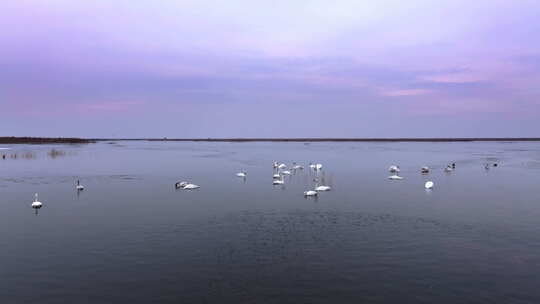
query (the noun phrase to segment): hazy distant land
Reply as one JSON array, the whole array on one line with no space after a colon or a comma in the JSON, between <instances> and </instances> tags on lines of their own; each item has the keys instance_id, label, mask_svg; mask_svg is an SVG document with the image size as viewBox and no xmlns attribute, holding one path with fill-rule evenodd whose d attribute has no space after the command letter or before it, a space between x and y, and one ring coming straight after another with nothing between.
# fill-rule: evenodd
<instances>
[{"instance_id":1,"label":"hazy distant land","mask_svg":"<svg viewBox=\"0 0 540 304\"><path fill-rule=\"evenodd\" d=\"M75 138L65 138L57 137L59 138L39 137L0 137L0 144L48 144L55 143L76 144L91 143L95 141L89 139Z\"/></svg>"},{"instance_id":2,"label":"hazy distant land","mask_svg":"<svg viewBox=\"0 0 540 304\"><path fill-rule=\"evenodd\" d=\"M50 137L0 137L0 144L49 144L53 143L66 144L79 144L92 143L100 141L173 141L196 142L453 142L492 141L540 141L540 137L528 137L524 138L514 137L486 138L90 138L70 138L58 137L54 138Z\"/></svg>"}]
</instances>

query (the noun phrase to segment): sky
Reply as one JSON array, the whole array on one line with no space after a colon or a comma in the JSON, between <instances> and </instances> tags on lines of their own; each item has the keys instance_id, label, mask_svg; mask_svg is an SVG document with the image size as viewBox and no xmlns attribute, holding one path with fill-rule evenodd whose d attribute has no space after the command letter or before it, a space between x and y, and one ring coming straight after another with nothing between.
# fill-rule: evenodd
<instances>
[{"instance_id":1,"label":"sky","mask_svg":"<svg viewBox=\"0 0 540 304\"><path fill-rule=\"evenodd\" d=\"M540 1L522 0L434 1L430 0L326 1L168 0L6 0L0 2L0 136L150 137L191 138L224 137L515 137L540 136Z\"/></svg>"}]
</instances>

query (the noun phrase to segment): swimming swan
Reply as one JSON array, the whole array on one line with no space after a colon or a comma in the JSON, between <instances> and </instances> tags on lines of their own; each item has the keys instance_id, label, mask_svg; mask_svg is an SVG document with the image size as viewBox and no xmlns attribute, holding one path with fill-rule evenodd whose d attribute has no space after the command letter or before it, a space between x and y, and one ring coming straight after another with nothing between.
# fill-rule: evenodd
<instances>
[{"instance_id":1,"label":"swimming swan","mask_svg":"<svg viewBox=\"0 0 540 304\"><path fill-rule=\"evenodd\" d=\"M305 191L304 194L304 196L317 196L318 194L318 192L313 190L308 190L310 191Z\"/></svg>"},{"instance_id":2,"label":"swimming swan","mask_svg":"<svg viewBox=\"0 0 540 304\"><path fill-rule=\"evenodd\" d=\"M200 188L200 186L190 183L183 181L181 182L179 182L175 183L175 188L178 189L190 190Z\"/></svg>"},{"instance_id":3,"label":"swimming swan","mask_svg":"<svg viewBox=\"0 0 540 304\"><path fill-rule=\"evenodd\" d=\"M76 190L80 191L84 190L84 186L80 184L80 182L81 181L77 180Z\"/></svg>"},{"instance_id":4,"label":"swimming swan","mask_svg":"<svg viewBox=\"0 0 540 304\"><path fill-rule=\"evenodd\" d=\"M243 171L236 174L237 177L245 177L243 178L247 177L247 172Z\"/></svg>"},{"instance_id":5,"label":"swimming swan","mask_svg":"<svg viewBox=\"0 0 540 304\"><path fill-rule=\"evenodd\" d=\"M190 184L186 184L182 189L187 190L197 189L201 187L199 186L198 185L189 183Z\"/></svg>"},{"instance_id":6,"label":"swimming swan","mask_svg":"<svg viewBox=\"0 0 540 304\"><path fill-rule=\"evenodd\" d=\"M37 209L41 208L43 204L42 203L38 201L38 195L36 192L34 202L32 202L31 207L35 209Z\"/></svg>"},{"instance_id":7,"label":"swimming swan","mask_svg":"<svg viewBox=\"0 0 540 304\"><path fill-rule=\"evenodd\" d=\"M175 187L176 189L183 188L188 184L188 182L182 181L183 182L179 182L175 183Z\"/></svg>"},{"instance_id":8,"label":"swimming swan","mask_svg":"<svg viewBox=\"0 0 540 304\"><path fill-rule=\"evenodd\" d=\"M299 165L294 162L293 161L293 165L292 169L295 170L302 170L304 169L303 166Z\"/></svg>"},{"instance_id":9,"label":"swimming swan","mask_svg":"<svg viewBox=\"0 0 540 304\"><path fill-rule=\"evenodd\" d=\"M392 175L388 177L388 179L393 180L402 180L403 178L403 177L396 175Z\"/></svg>"},{"instance_id":10,"label":"swimming swan","mask_svg":"<svg viewBox=\"0 0 540 304\"><path fill-rule=\"evenodd\" d=\"M389 168L389 172L394 173L399 173L400 171L400 170L399 166L395 165L391 165Z\"/></svg>"},{"instance_id":11,"label":"swimming swan","mask_svg":"<svg viewBox=\"0 0 540 304\"><path fill-rule=\"evenodd\" d=\"M274 184L272 185L283 185L284 183L283 176L279 176L281 177L278 179L274 179L272 183Z\"/></svg>"},{"instance_id":12,"label":"swimming swan","mask_svg":"<svg viewBox=\"0 0 540 304\"><path fill-rule=\"evenodd\" d=\"M432 189L434 185L433 181L427 181L425 184L425 189Z\"/></svg>"},{"instance_id":13,"label":"swimming swan","mask_svg":"<svg viewBox=\"0 0 540 304\"><path fill-rule=\"evenodd\" d=\"M331 187L329 186L320 185L322 186L317 186L315 189L315 191L330 191L331 189Z\"/></svg>"}]
</instances>

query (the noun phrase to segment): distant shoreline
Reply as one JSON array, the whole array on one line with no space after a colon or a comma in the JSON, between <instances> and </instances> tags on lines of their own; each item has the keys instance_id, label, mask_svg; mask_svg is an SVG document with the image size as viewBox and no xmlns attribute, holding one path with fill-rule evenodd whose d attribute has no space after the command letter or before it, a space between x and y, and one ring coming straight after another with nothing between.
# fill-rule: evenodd
<instances>
[{"instance_id":1,"label":"distant shoreline","mask_svg":"<svg viewBox=\"0 0 540 304\"><path fill-rule=\"evenodd\" d=\"M540 138L535 137L533 138L201 138L183 139L163 138L159 139L155 138L143 139L92 139L96 141L132 140L139 141L172 141L195 142L465 142L482 141L486 142L505 141L540 141Z\"/></svg>"},{"instance_id":2,"label":"distant shoreline","mask_svg":"<svg viewBox=\"0 0 540 304\"><path fill-rule=\"evenodd\" d=\"M60 138L38 137L0 137L0 144L82 144L93 143L94 141L89 139L77 138Z\"/></svg>"},{"instance_id":3,"label":"distant shoreline","mask_svg":"<svg viewBox=\"0 0 540 304\"><path fill-rule=\"evenodd\" d=\"M84 144L107 141L158 141L195 142L496 142L505 141L509 142L526 141L540 142L540 137L512 138L514 137L488 138L64 138L60 137L56 138L48 137L0 137L0 144L50 144L54 143L59 144Z\"/></svg>"}]
</instances>

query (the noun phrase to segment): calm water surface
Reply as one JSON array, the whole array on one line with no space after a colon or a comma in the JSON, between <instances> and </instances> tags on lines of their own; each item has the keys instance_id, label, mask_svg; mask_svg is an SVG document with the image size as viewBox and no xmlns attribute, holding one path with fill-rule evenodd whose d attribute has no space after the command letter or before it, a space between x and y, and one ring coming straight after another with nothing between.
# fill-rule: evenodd
<instances>
[{"instance_id":1,"label":"calm water surface","mask_svg":"<svg viewBox=\"0 0 540 304\"><path fill-rule=\"evenodd\" d=\"M4 145L0 151L6 158L0 160L0 303L401 303L540 303L540 143L243 143L105 142L78 146L50 145L44 146ZM285 186L272 186L272 163L276 160L290 164L294 161L307 166L310 161L324 164L320 177L334 189L315 198L304 198L302 192L313 188L316 173L307 169L285 178ZM405 180L389 182L387 169L390 164L400 164ZM174 190L174 181L188 180L202 187L194 191ZM44 206L37 214L29 207L37 191ZM457 164L456 170L448 175L442 170L451 161ZM422 186L427 179L435 181L435 189L427 192ZM419 169L423 164L432 167L430 175L420 175ZM81 194L74 191L77 178L86 188ZM498 162L498 167L484 170L485 162ZM234 175L241 170L249 172L245 180Z\"/></svg>"}]
</instances>

